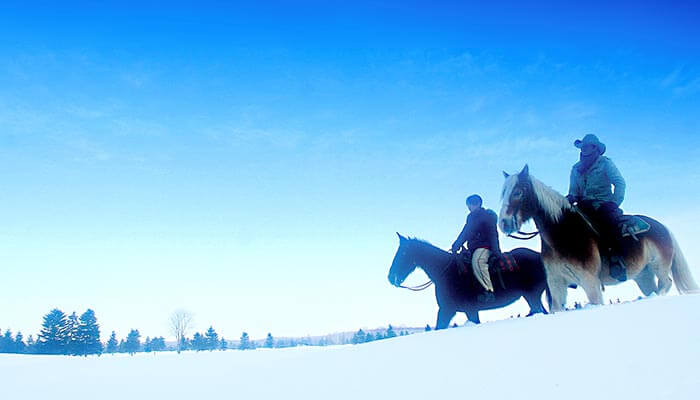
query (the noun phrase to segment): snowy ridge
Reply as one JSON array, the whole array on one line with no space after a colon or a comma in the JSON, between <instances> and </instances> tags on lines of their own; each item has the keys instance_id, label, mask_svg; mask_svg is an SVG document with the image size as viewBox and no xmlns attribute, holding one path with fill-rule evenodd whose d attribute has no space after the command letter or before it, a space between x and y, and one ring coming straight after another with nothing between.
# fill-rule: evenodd
<instances>
[{"instance_id":1,"label":"snowy ridge","mask_svg":"<svg viewBox=\"0 0 700 400\"><path fill-rule=\"evenodd\" d=\"M507 320L407 336L360 345L221 352L140 354L133 357L123 355L82 358L76 357L0 355L0 374L3 378L3 391L10 398L99 399L152 398L184 399L213 398L287 399L291 398L322 399L398 398L418 399L450 397L476 399L697 399L700 386L698 371L700 356L700 295L652 298L630 303L593 307L551 315Z\"/></svg>"}]
</instances>

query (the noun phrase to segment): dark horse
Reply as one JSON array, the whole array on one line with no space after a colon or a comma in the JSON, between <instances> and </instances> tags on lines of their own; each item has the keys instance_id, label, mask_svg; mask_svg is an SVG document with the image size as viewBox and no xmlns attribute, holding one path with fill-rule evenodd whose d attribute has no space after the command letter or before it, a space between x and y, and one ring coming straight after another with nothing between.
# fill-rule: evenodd
<instances>
[{"instance_id":1,"label":"dark horse","mask_svg":"<svg viewBox=\"0 0 700 400\"><path fill-rule=\"evenodd\" d=\"M511 252L519 267L516 271L509 271L502 274L505 290L500 284L500 280L494 279L495 301L487 303L479 302L476 297L484 290L471 271L460 273L454 255L421 240L413 238L406 238L397 233L400 240L400 244L391 266L388 277L391 284L398 287L417 267L421 267L435 285L435 292L439 309L437 319L436 329L443 329L448 327L456 312L465 312L468 320L474 323L480 323L478 311L483 310L500 308L513 303L521 297L525 298L530 308L529 316L538 313L546 313L541 300L542 294L546 287L544 267L539 254L531 249L517 248Z\"/></svg>"}]
</instances>

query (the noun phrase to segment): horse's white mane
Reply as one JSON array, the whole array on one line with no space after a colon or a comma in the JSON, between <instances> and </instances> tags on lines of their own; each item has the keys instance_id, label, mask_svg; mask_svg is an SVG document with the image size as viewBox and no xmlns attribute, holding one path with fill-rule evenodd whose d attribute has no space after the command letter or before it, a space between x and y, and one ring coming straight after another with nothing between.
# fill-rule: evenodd
<instances>
[{"instance_id":1,"label":"horse's white mane","mask_svg":"<svg viewBox=\"0 0 700 400\"><path fill-rule=\"evenodd\" d=\"M542 208L547 216L556 222L560 219L565 209L569 209L572 208L566 198L550 187L546 185L533 176L529 175L530 180L532 184L535 195L539 204ZM502 197L504 200L509 198L518 181L518 174L515 174L508 177L505 182Z\"/></svg>"},{"instance_id":2,"label":"horse's white mane","mask_svg":"<svg viewBox=\"0 0 700 400\"><path fill-rule=\"evenodd\" d=\"M562 215L565 209L570 209L571 206L566 198L550 187L546 185L531 175L530 176L534 191L540 205L543 209L546 215L556 222L558 222Z\"/></svg>"}]
</instances>

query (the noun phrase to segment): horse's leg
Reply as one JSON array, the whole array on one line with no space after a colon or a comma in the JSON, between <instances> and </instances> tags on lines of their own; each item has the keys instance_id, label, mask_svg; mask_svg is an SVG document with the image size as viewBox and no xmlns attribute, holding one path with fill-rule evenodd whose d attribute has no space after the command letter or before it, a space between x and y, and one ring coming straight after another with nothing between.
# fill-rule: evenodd
<instances>
[{"instance_id":1,"label":"horse's leg","mask_svg":"<svg viewBox=\"0 0 700 400\"><path fill-rule=\"evenodd\" d=\"M665 257L663 253L660 251L658 246L663 246L663 244L652 241L648 239L643 239L644 252L643 254L648 260L648 267L658 280L656 291L657 294L664 295L669 291L672 285L671 274L672 257ZM672 254L672 252L668 251L668 255Z\"/></svg>"},{"instance_id":2,"label":"horse's leg","mask_svg":"<svg viewBox=\"0 0 700 400\"><path fill-rule=\"evenodd\" d=\"M598 275L591 273L587 272L583 274L581 281L581 286L584 290L586 294L590 304L600 305L604 304L604 301L602 291L602 283Z\"/></svg>"},{"instance_id":3,"label":"horse's leg","mask_svg":"<svg viewBox=\"0 0 700 400\"><path fill-rule=\"evenodd\" d=\"M450 322L456 313L456 310L453 308L440 307L437 318L436 329L443 329L448 328Z\"/></svg>"},{"instance_id":4,"label":"horse's leg","mask_svg":"<svg viewBox=\"0 0 700 400\"><path fill-rule=\"evenodd\" d=\"M470 310L465 312L466 315L468 320L469 321L476 324L480 324L480 322L478 310Z\"/></svg>"},{"instance_id":5,"label":"horse's leg","mask_svg":"<svg viewBox=\"0 0 700 400\"><path fill-rule=\"evenodd\" d=\"M532 291L524 294L523 298L524 297L530 308L530 312L527 316L531 316L537 313L545 313L542 303L541 297L542 293L541 291L537 292L538 291Z\"/></svg>"},{"instance_id":6,"label":"horse's leg","mask_svg":"<svg viewBox=\"0 0 700 400\"><path fill-rule=\"evenodd\" d=\"M654 274L648 264L634 279L640 289L645 296L649 296L658 290L656 283Z\"/></svg>"},{"instance_id":7,"label":"horse's leg","mask_svg":"<svg viewBox=\"0 0 700 400\"><path fill-rule=\"evenodd\" d=\"M670 289L672 285L672 281L670 277L671 270L670 269L670 263L652 263L652 270L657 270L656 275L658 279L658 286L655 292L660 295L666 295Z\"/></svg>"},{"instance_id":8,"label":"horse's leg","mask_svg":"<svg viewBox=\"0 0 700 400\"><path fill-rule=\"evenodd\" d=\"M568 285L564 278L548 271L547 276L547 284L550 290L551 298L552 302L550 311L554 313L565 310L565 306L567 298L567 289Z\"/></svg>"}]
</instances>

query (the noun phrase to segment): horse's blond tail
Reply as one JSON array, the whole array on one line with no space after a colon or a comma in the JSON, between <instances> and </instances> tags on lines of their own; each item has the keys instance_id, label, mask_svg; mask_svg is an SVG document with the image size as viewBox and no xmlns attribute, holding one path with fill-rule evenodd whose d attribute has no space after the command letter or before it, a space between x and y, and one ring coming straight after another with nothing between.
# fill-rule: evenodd
<instances>
[{"instance_id":1,"label":"horse's blond tail","mask_svg":"<svg viewBox=\"0 0 700 400\"><path fill-rule=\"evenodd\" d=\"M673 257L671 268L672 276L677 289L681 294L694 293L699 293L700 290L692 275L687 262L683 254L677 241L671 232L671 236L674 248Z\"/></svg>"}]
</instances>

